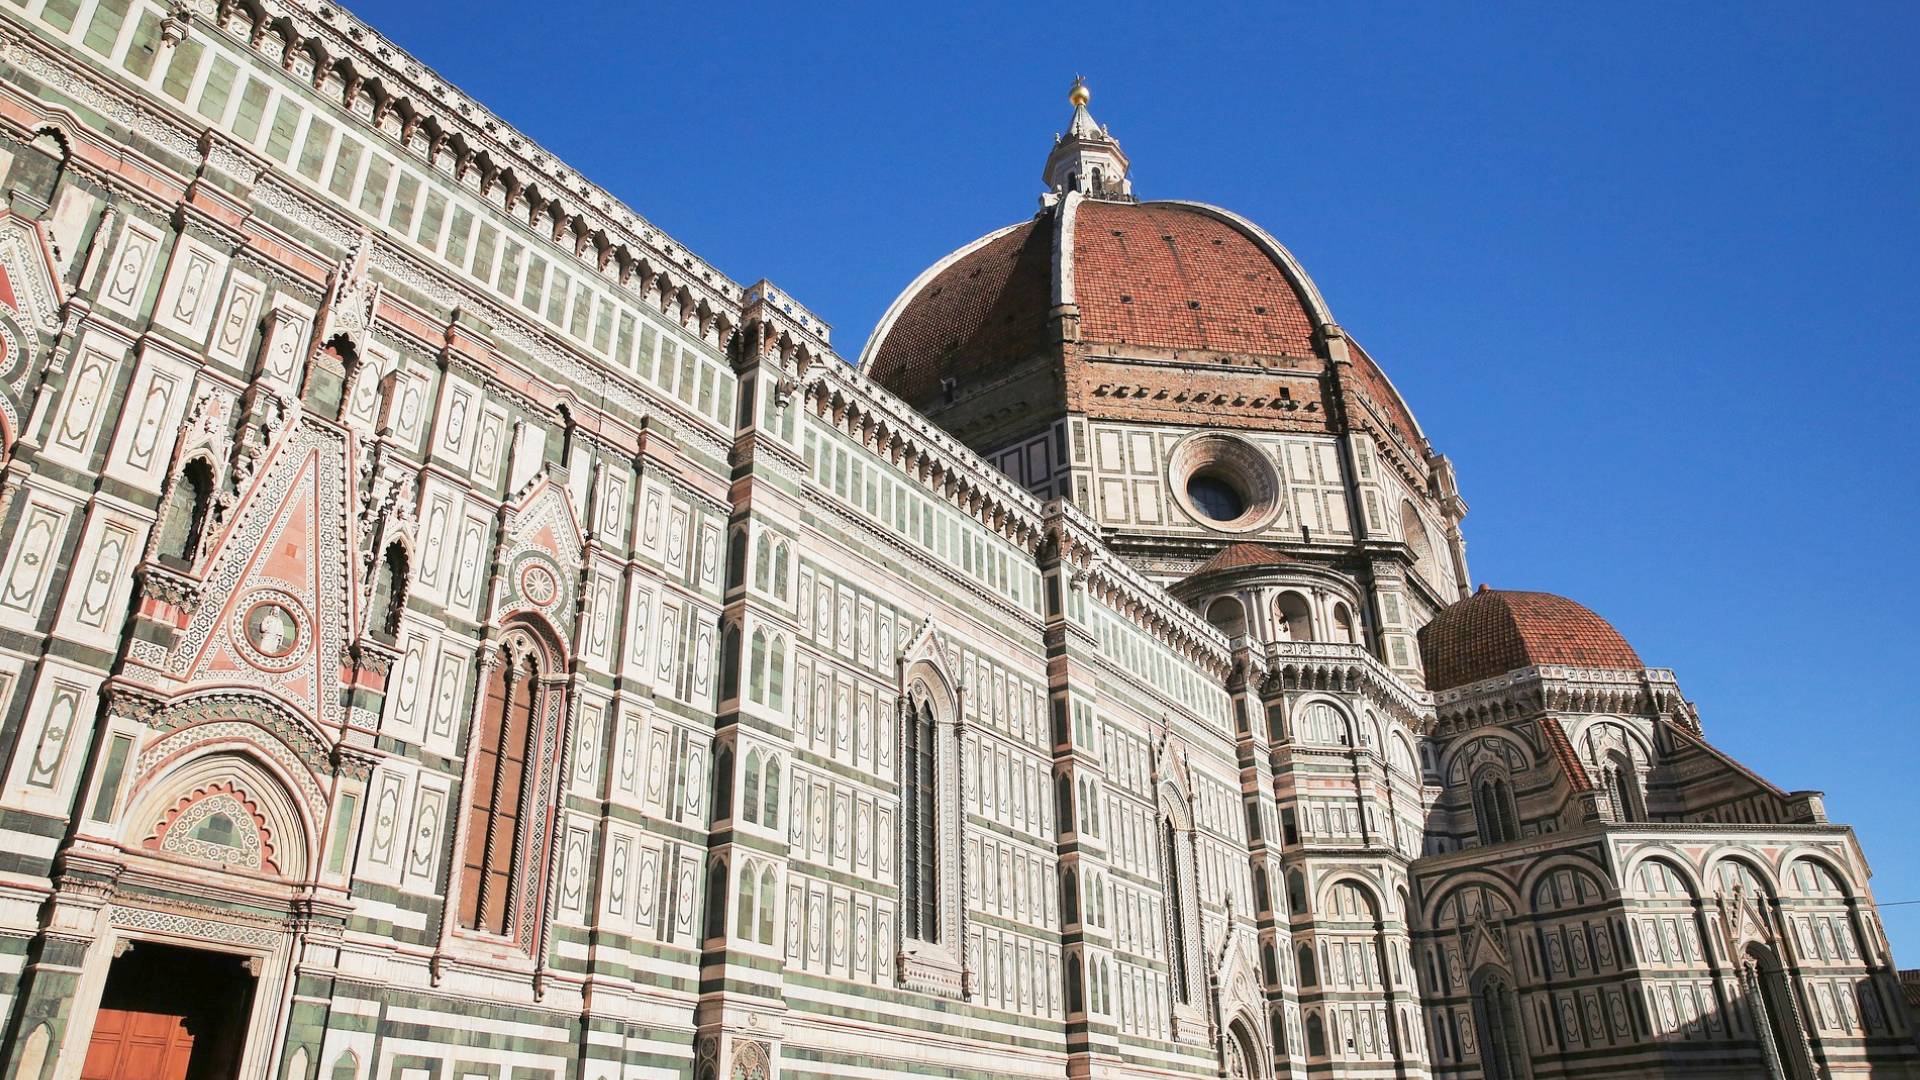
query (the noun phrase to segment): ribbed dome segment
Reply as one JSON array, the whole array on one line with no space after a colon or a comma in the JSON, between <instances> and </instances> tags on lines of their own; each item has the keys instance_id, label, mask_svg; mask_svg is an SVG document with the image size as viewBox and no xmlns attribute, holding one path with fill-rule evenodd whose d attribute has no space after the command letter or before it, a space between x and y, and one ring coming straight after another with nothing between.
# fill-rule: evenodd
<instances>
[{"instance_id":1,"label":"ribbed dome segment","mask_svg":"<svg viewBox=\"0 0 1920 1080\"><path fill-rule=\"evenodd\" d=\"M1007 365L1029 355L1045 341L1051 293L1051 230L1047 221L1036 219L998 231L951 256L948 264L914 287L911 298L887 325L885 335L870 345L868 374L907 401L923 405L940 392L940 381L964 365L975 370L998 361Z\"/></svg>"},{"instance_id":2,"label":"ribbed dome segment","mask_svg":"<svg viewBox=\"0 0 1920 1080\"><path fill-rule=\"evenodd\" d=\"M1441 610L1418 634L1429 690L1445 690L1532 666L1555 665L1634 671L1645 667L1635 651L1613 626L1584 606L1566 598L1542 592L1495 590L1484 587L1478 592Z\"/></svg>"},{"instance_id":3,"label":"ribbed dome segment","mask_svg":"<svg viewBox=\"0 0 1920 1080\"><path fill-rule=\"evenodd\" d=\"M1079 306L1081 339L1091 343L1127 344L1174 350L1200 350L1237 354L1313 357L1314 320L1281 267L1253 239L1226 222L1184 205L1159 203L1139 204L1090 200L1080 205L1073 237L1072 295Z\"/></svg>"}]
</instances>

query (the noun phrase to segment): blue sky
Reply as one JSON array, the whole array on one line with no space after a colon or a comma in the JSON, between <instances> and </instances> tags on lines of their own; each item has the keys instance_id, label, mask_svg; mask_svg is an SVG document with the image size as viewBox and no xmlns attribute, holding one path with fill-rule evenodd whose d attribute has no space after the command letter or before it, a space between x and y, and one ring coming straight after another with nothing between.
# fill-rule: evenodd
<instances>
[{"instance_id":1,"label":"blue sky","mask_svg":"<svg viewBox=\"0 0 1920 1080\"><path fill-rule=\"evenodd\" d=\"M1916 706L1920 425L1920 64L1920 6L1739 4L1439 6L938 5L806 6L570 4L542 24L521 3L382 0L353 10L740 282L768 276L828 320L850 358L893 296L930 261L978 235L1033 213L1045 151L1069 117L1064 92L1076 71L1090 79L1093 113L1123 141L1140 195L1214 201L1262 223L1302 259L1342 324L1388 369L1436 445L1454 459L1472 510L1465 523L1475 580L1570 594L1613 620L1650 663L1674 667L1714 742L1786 789L1825 789L1831 816L1858 828L1881 901L1920 900L1920 706ZM1900 964L1920 967L1920 904L1883 909Z\"/></svg>"}]
</instances>

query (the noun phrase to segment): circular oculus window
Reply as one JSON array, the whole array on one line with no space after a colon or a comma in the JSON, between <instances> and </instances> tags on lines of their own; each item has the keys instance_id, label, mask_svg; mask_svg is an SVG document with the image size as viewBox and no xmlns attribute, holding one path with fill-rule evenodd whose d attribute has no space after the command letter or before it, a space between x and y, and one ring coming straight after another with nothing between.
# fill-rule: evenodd
<instances>
[{"instance_id":1,"label":"circular oculus window","mask_svg":"<svg viewBox=\"0 0 1920 1080\"><path fill-rule=\"evenodd\" d=\"M1279 482L1277 472L1268 457L1251 443L1237 437L1204 432L1191 437L1177 445L1169 461L1169 479L1174 499L1195 522L1210 529L1231 532L1248 532L1267 526L1278 511Z\"/></svg>"}]
</instances>

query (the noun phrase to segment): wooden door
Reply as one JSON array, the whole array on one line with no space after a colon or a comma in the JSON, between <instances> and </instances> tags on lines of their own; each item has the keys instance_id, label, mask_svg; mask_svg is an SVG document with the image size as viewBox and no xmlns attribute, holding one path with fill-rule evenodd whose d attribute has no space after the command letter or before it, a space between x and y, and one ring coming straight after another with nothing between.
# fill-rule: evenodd
<instances>
[{"instance_id":1,"label":"wooden door","mask_svg":"<svg viewBox=\"0 0 1920 1080\"><path fill-rule=\"evenodd\" d=\"M159 1012L101 1007L98 1012L81 1075L81 1080L185 1080L192 1056L194 1037L187 1027L186 1017Z\"/></svg>"}]
</instances>

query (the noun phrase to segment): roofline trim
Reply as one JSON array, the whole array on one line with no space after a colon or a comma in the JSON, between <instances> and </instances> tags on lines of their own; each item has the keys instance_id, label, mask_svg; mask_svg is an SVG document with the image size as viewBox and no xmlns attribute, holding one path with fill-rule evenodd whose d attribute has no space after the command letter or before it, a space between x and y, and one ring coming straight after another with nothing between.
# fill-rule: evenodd
<instances>
[{"instance_id":1,"label":"roofline trim","mask_svg":"<svg viewBox=\"0 0 1920 1080\"><path fill-rule=\"evenodd\" d=\"M1385 367L1372 357L1370 352L1349 337L1348 342L1350 348L1358 349L1372 367L1374 371L1398 400L1400 406L1415 429L1414 434L1427 444L1427 449L1432 452L1432 444L1418 418L1405 396L1393 382Z\"/></svg>"},{"instance_id":2,"label":"roofline trim","mask_svg":"<svg viewBox=\"0 0 1920 1080\"><path fill-rule=\"evenodd\" d=\"M1312 315L1317 321L1316 329L1336 322L1318 288L1292 253L1269 233L1245 217L1215 205L1189 200L1155 200L1141 204L1147 206L1174 206L1198 212L1234 227L1263 248L1265 252L1283 271L1306 302Z\"/></svg>"},{"instance_id":3,"label":"roofline trim","mask_svg":"<svg viewBox=\"0 0 1920 1080\"><path fill-rule=\"evenodd\" d=\"M856 367L863 375L871 375L871 366L877 355L878 347L904 310L931 281L946 269L964 257L1018 228L1031 224L1032 218L993 231L954 251L925 270L906 287L887 309L862 348Z\"/></svg>"}]
</instances>

